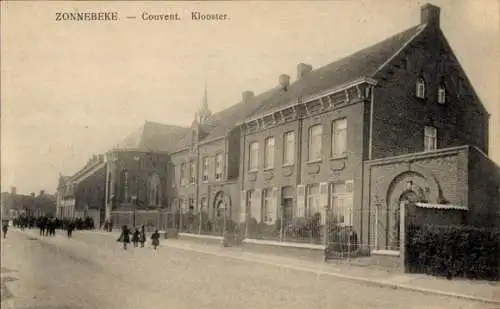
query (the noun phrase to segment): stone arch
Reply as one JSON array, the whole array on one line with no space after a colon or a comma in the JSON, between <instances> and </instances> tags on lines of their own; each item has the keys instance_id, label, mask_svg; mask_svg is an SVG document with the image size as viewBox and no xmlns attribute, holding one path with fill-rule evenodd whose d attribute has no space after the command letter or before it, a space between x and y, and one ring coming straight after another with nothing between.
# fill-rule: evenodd
<instances>
[{"instance_id":1,"label":"stone arch","mask_svg":"<svg viewBox=\"0 0 500 309\"><path fill-rule=\"evenodd\" d=\"M219 190L215 195L213 201L213 206L212 208L214 213L214 217L218 217L223 215L223 207L226 203L225 208L226 216L231 217L231 205L232 203L230 194L226 194L228 193L223 190Z\"/></svg>"},{"instance_id":2,"label":"stone arch","mask_svg":"<svg viewBox=\"0 0 500 309\"><path fill-rule=\"evenodd\" d=\"M398 203L401 196L405 190L411 189L421 198L425 198L427 202L431 202L437 201L442 194L442 191L435 177L431 174L420 168L413 168L400 174L393 178L393 179L389 184L386 191L386 204L389 205L394 202Z\"/></svg>"}]
</instances>

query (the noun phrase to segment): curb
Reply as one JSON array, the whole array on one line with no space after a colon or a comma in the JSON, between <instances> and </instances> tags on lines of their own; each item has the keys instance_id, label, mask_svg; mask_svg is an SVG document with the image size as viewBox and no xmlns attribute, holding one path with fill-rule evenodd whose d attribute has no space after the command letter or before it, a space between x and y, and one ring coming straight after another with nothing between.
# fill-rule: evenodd
<instances>
[{"instance_id":1,"label":"curb","mask_svg":"<svg viewBox=\"0 0 500 309\"><path fill-rule=\"evenodd\" d=\"M180 250L189 251L223 257L250 262L259 263L265 265L291 269L306 272L313 272L319 275L323 275L363 283L374 286L418 292L425 294L443 296L496 305L500 305L500 299L498 300L450 292L429 289L391 282L382 280L370 279L342 274L342 273L320 270L316 270L312 268L289 264L287 263L279 264L258 259L233 255L207 250L185 247L163 242L160 246L172 247ZM108 232L92 232L96 234L106 235L110 236L114 234L104 234Z\"/></svg>"},{"instance_id":2,"label":"curb","mask_svg":"<svg viewBox=\"0 0 500 309\"><path fill-rule=\"evenodd\" d=\"M450 297L485 303L491 304L500 305L500 300L496 300L462 294L429 289L422 288L401 284L380 280L370 279L342 274L337 272L333 272L321 270L316 270L311 268L295 265L287 264L289 263L278 264L257 259L218 253L205 250L201 250L193 248L186 248L169 244L168 246L173 247L177 249L212 255L220 257L224 257L251 262L258 263L265 265L296 270L310 273L313 272L319 275L324 275L343 279L367 284L373 286L411 291L426 294Z\"/></svg>"}]
</instances>

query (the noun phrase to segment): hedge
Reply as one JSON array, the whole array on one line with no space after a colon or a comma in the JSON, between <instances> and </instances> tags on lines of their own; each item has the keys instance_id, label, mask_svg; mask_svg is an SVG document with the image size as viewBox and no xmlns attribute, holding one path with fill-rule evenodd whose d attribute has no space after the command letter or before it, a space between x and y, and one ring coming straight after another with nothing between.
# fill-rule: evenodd
<instances>
[{"instance_id":1,"label":"hedge","mask_svg":"<svg viewBox=\"0 0 500 309\"><path fill-rule=\"evenodd\" d=\"M406 256L407 271L446 277L450 279L454 277L465 277L471 279L477 279L500 280L500 229L491 229L463 226L439 226L424 225L420 226L409 226L407 231Z\"/></svg>"}]
</instances>

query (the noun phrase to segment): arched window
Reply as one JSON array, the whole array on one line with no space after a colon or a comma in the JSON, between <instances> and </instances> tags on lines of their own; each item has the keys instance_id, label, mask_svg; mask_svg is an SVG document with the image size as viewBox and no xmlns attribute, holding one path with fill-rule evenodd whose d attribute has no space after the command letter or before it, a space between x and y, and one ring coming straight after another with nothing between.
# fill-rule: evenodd
<instances>
[{"instance_id":1,"label":"arched window","mask_svg":"<svg viewBox=\"0 0 500 309\"><path fill-rule=\"evenodd\" d=\"M441 82L438 89L438 103L442 104L446 103L446 91L445 86L443 82Z\"/></svg>"},{"instance_id":2,"label":"arched window","mask_svg":"<svg viewBox=\"0 0 500 309\"><path fill-rule=\"evenodd\" d=\"M419 98L425 98L425 90L426 92L425 79L424 81L423 77L419 77L416 84L416 96Z\"/></svg>"},{"instance_id":3,"label":"arched window","mask_svg":"<svg viewBox=\"0 0 500 309\"><path fill-rule=\"evenodd\" d=\"M160 189L160 179L158 175L157 174L153 174L150 178L149 183L150 183L149 190L149 204L152 205L156 206L160 205L161 190Z\"/></svg>"}]
</instances>

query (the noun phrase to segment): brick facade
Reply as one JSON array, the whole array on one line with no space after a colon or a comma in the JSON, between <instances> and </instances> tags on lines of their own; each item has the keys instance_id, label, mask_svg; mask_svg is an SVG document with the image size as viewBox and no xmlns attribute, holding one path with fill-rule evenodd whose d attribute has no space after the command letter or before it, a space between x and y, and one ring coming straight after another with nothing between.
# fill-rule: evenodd
<instances>
[{"instance_id":1,"label":"brick facade","mask_svg":"<svg viewBox=\"0 0 500 309\"><path fill-rule=\"evenodd\" d=\"M479 100L439 26L439 8L427 4L422 8L420 24L359 52L316 70L305 64L298 64L298 78L292 84L288 75L280 75L278 86L255 97L252 92L244 92L241 102L213 115L209 112L206 97L200 114L184 134L176 134L167 152L153 151L145 161L146 152L123 151L107 166L110 174L108 187L117 205L129 202L131 193L137 195L139 201L146 201L147 184L153 172L158 175L161 183L160 205L189 212L203 210L212 220L218 213L216 209L223 198L229 203L228 216L247 225L250 219L270 226L286 213L294 217L305 217L320 213L323 226L327 212L357 233L359 241L372 249L387 250L394 241L392 216L401 203L401 196L415 190L426 199L424 205L455 205L458 210L454 210L449 222L460 222L462 215L456 215L468 207L465 219L469 224L494 224L482 218L498 212L499 186L498 167L488 159L489 115ZM285 154L285 134L294 133L292 155ZM265 145L270 137L274 139L272 156L266 156ZM321 125L321 132L315 129L318 139L313 141L311 127ZM129 172L126 195L123 173L125 169ZM140 162L155 162L143 168L133 157L139 157ZM335 134L335 147L332 141L334 123L339 126ZM204 162L208 162L208 171L204 173ZM264 166L266 158L273 160ZM271 194L265 199L264 192ZM312 149L315 157L310 159Z\"/></svg>"}]
</instances>

